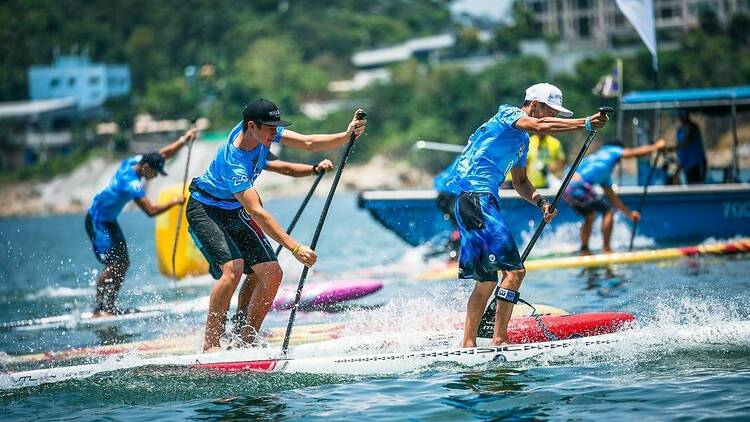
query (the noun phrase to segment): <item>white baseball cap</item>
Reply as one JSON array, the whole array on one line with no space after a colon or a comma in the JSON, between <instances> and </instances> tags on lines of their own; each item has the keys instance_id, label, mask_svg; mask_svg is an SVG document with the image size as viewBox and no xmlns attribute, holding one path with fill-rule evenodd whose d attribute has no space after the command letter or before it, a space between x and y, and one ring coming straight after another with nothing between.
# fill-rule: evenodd
<instances>
[{"instance_id":1,"label":"white baseball cap","mask_svg":"<svg viewBox=\"0 0 750 422\"><path fill-rule=\"evenodd\" d=\"M560 116L567 118L573 116L573 112L567 109L562 106L563 99L561 90L552 84L546 83L539 83L527 88L525 95L525 101L531 101L535 100L541 102L558 111Z\"/></svg>"}]
</instances>

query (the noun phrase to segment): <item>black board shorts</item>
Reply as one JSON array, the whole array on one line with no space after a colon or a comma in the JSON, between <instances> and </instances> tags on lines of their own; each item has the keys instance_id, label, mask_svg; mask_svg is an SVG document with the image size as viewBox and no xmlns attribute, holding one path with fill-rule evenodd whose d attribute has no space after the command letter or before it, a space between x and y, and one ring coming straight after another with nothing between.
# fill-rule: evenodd
<instances>
[{"instance_id":1,"label":"black board shorts","mask_svg":"<svg viewBox=\"0 0 750 422\"><path fill-rule=\"evenodd\" d=\"M260 228L242 207L235 209L229 210L204 204L190 197L186 209L186 215L191 236L209 263L211 275L217 280L222 275L221 266L230 261L243 258L244 264L244 274L252 274L252 266L262 263L277 261L275 253L266 237Z\"/></svg>"}]
</instances>

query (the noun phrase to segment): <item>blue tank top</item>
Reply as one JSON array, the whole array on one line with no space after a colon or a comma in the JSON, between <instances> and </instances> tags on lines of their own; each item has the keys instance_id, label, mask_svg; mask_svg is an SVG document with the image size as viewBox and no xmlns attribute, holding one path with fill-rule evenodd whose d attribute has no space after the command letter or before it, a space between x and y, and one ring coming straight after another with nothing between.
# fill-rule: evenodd
<instances>
[{"instance_id":1,"label":"blue tank top","mask_svg":"<svg viewBox=\"0 0 750 422\"><path fill-rule=\"evenodd\" d=\"M141 179L133 167L136 164L140 161L141 157L140 155L123 160L115 174L110 180L107 186L95 196L91 205L88 210L93 219L99 221L115 221L124 207L129 201L144 197L145 193Z\"/></svg>"},{"instance_id":2,"label":"blue tank top","mask_svg":"<svg viewBox=\"0 0 750 422\"><path fill-rule=\"evenodd\" d=\"M235 209L241 207L240 202L233 195L253 187L255 181L265 167L270 149L261 144L249 151L242 150L233 145L233 141L242 131L242 121L231 130L226 142L218 149L215 157L204 174L194 179L194 182L201 191L192 192L191 197L204 204L224 209ZM279 142L284 129L283 127L278 127L273 143ZM209 195L201 193L202 190Z\"/></svg>"},{"instance_id":3,"label":"blue tank top","mask_svg":"<svg viewBox=\"0 0 750 422\"><path fill-rule=\"evenodd\" d=\"M454 193L467 192L483 192L498 195L498 189L512 167L525 167L529 144L529 137L526 132L515 127L515 122L526 114L519 108L509 105L500 105L497 114L477 129L470 137L466 147L450 170L446 183L447 190Z\"/></svg>"},{"instance_id":4,"label":"blue tank top","mask_svg":"<svg viewBox=\"0 0 750 422\"><path fill-rule=\"evenodd\" d=\"M577 171L583 180L591 184L597 184L606 187L612 186L611 175L614 168L622 156L624 148L616 145L604 145L598 150L582 160Z\"/></svg>"},{"instance_id":5,"label":"blue tank top","mask_svg":"<svg viewBox=\"0 0 750 422\"><path fill-rule=\"evenodd\" d=\"M688 127L687 125L683 125L677 130L676 137L678 147L676 152L679 161L682 168L687 169L699 164L703 164L705 161L705 154L702 143L702 138L699 130L694 130L692 134L692 138L689 144L687 143Z\"/></svg>"}]
</instances>

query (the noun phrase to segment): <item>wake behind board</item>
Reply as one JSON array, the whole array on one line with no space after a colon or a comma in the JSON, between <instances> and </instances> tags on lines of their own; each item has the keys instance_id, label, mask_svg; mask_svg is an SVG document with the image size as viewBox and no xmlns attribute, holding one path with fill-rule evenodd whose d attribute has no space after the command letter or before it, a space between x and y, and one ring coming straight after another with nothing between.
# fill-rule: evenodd
<instances>
[{"instance_id":1,"label":"wake behind board","mask_svg":"<svg viewBox=\"0 0 750 422\"><path fill-rule=\"evenodd\" d=\"M116 325L124 322L164 317L175 315L186 315L204 312L208 310L209 297L205 296L191 300L153 305L143 307L137 312L118 315L94 317L91 312L85 312L51 317L35 318L0 323L0 331L16 330L21 331L28 331L58 328L86 328ZM378 280L362 278L311 283L303 292L299 310L303 311L316 310L322 306L354 300L374 293L382 289L383 283ZM294 301L295 291L294 287L283 286L279 291L272 306L272 310L277 311L290 309Z\"/></svg>"},{"instance_id":2,"label":"wake behind board","mask_svg":"<svg viewBox=\"0 0 750 422\"><path fill-rule=\"evenodd\" d=\"M635 321L634 316L624 313L612 312L608 313L588 313L575 315L519 318L508 327L511 338L521 340L521 344L463 349L455 348L376 354L354 355L350 353L339 357L317 357L279 358L268 354L268 349L240 349L216 353L175 356L138 360L130 359L93 364L8 373L0 375L0 388L6 389L27 387L68 380L85 378L101 373L138 367L164 366L227 372L239 372L243 371L264 372L370 375L408 372L439 362L454 362L468 366L494 361L518 361L548 352L558 353L563 350L571 350L573 345L585 346L603 344L612 341L608 336ZM326 342L315 344L316 350L326 356L330 356L334 350L326 350ZM550 341L544 340L547 331L555 333L560 340ZM291 349L289 356L294 356L298 349ZM540 328L538 320L543 322L546 328Z\"/></svg>"},{"instance_id":3,"label":"wake behind board","mask_svg":"<svg viewBox=\"0 0 750 422\"><path fill-rule=\"evenodd\" d=\"M168 354L180 354L193 353L199 349L203 333L198 331L185 333L180 336L164 338L119 344L77 348L60 351L54 351L12 356L6 356L1 360L5 364L60 361L79 359L120 356L127 354L135 354L141 356L150 356ZM291 344L304 344L335 339L339 337L347 326L342 323L322 323L296 326L292 332ZM277 344L282 341L287 327L277 327L265 330L264 335L265 341L270 344ZM547 316L554 315L568 315L567 311L553 306L541 304L534 304L537 315ZM512 320L531 315L531 308L519 304L514 307ZM457 319L455 329L462 329L461 321Z\"/></svg>"}]
</instances>

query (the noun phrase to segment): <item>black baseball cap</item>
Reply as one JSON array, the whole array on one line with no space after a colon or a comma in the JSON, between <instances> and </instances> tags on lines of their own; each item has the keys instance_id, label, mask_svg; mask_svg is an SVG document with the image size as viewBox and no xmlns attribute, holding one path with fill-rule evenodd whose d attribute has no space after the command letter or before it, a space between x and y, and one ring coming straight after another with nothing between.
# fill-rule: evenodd
<instances>
[{"instance_id":1,"label":"black baseball cap","mask_svg":"<svg viewBox=\"0 0 750 422\"><path fill-rule=\"evenodd\" d=\"M243 111L243 122L254 121L267 125L274 126L288 126L293 123L280 119L280 112L277 106L272 102L266 99L261 98L253 101L246 105Z\"/></svg>"},{"instance_id":2,"label":"black baseball cap","mask_svg":"<svg viewBox=\"0 0 750 422\"><path fill-rule=\"evenodd\" d=\"M140 160L140 163L145 163L155 170L160 174L165 176L168 174L164 171L165 159L159 152L150 152L143 155Z\"/></svg>"}]
</instances>

